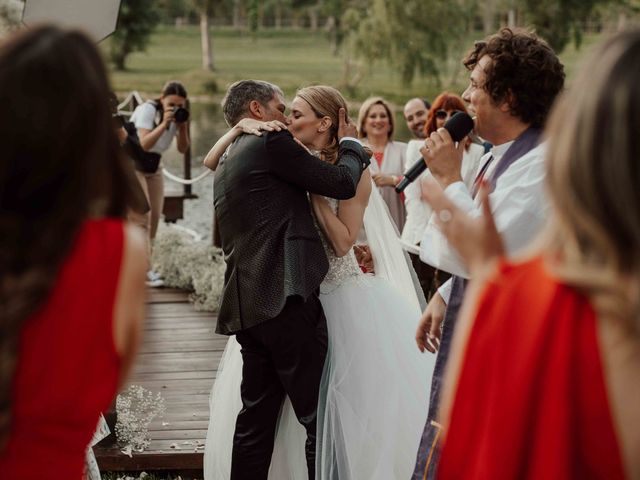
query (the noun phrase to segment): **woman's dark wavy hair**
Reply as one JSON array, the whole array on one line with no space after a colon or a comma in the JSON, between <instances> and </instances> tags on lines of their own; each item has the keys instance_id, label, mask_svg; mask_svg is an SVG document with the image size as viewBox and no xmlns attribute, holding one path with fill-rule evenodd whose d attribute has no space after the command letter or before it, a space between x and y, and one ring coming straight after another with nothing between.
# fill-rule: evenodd
<instances>
[{"instance_id":1,"label":"woman's dark wavy hair","mask_svg":"<svg viewBox=\"0 0 640 480\"><path fill-rule=\"evenodd\" d=\"M0 128L3 138L0 165L0 313L0 449L7 438L11 420L12 383L17 361L19 338L25 323L46 301L55 283L60 267L72 248L77 234L84 221L91 216L109 216L124 217L132 194L129 174L113 128L108 100L109 88L105 66L93 42L81 32L49 26L41 26L18 33L0 45L0 90L3 94Z\"/></svg>"},{"instance_id":2,"label":"woman's dark wavy hair","mask_svg":"<svg viewBox=\"0 0 640 480\"><path fill-rule=\"evenodd\" d=\"M505 100L509 102L512 114L534 127L542 127L556 97L563 87L565 77L564 68L555 53L547 43L532 32L520 29L503 28L497 33L488 37L485 41L477 42L474 48L462 62L468 70L472 70L484 55L488 55L492 59L486 71L486 80L483 86L495 103L499 103Z\"/></svg>"}]
</instances>

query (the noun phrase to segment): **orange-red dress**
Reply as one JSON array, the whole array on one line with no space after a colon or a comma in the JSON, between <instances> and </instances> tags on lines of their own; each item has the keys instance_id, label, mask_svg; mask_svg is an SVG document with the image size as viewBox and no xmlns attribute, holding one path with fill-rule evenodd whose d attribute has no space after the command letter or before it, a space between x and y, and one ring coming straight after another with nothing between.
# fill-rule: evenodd
<instances>
[{"instance_id":1,"label":"orange-red dress","mask_svg":"<svg viewBox=\"0 0 640 480\"><path fill-rule=\"evenodd\" d=\"M124 234L123 223L117 220L86 221L77 236L72 251L63 264L48 300L25 324L20 339L17 369L14 376L12 396L12 421L8 444L0 453L0 477L8 479L32 480L80 480L83 472L85 453L97 424L100 413L108 408L116 392L121 363L113 342L112 323L114 303L122 259Z\"/></svg>"},{"instance_id":2,"label":"orange-red dress","mask_svg":"<svg viewBox=\"0 0 640 480\"><path fill-rule=\"evenodd\" d=\"M603 479L612 480L625 478L621 456L604 382L603 369L596 331L596 317L588 299L550 276L540 258L518 265L503 264L497 277L483 292L463 361L439 468L439 479L519 479Z\"/></svg>"}]
</instances>

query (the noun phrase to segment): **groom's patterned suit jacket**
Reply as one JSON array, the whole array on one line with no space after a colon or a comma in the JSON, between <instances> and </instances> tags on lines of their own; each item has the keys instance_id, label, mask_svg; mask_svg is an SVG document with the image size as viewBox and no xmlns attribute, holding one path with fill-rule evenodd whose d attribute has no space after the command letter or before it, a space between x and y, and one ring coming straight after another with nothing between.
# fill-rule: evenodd
<instances>
[{"instance_id":1,"label":"groom's patterned suit jacket","mask_svg":"<svg viewBox=\"0 0 640 480\"><path fill-rule=\"evenodd\" d=\"M214 184L214 202L226 265L225 279L216 332L223 334L233 334L261 323L278 315L284 307L287 297L297 295L306 299L316 292L328 269L328 262L313 220L307 192L316 193L334 198L345 199L353 197L361 174L369 164L368 155L358 142L343 139L340 145L338 162L334 165L321 161L295 142L289 131L268 132L264 136L241 135L230 147L216 170Z\"/></svg>"}]
</instances>

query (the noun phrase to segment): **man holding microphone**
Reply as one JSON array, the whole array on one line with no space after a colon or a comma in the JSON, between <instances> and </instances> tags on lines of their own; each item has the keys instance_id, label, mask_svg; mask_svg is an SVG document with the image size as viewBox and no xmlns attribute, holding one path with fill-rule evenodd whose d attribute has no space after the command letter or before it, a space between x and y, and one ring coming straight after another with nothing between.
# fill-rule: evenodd
<instances>
[{"instance_id":1,"label":"man holding microphone","mask_svg":"<svg viewBox=\"0 0 640 480\"><path fill-rule=\"evenodd\" d=\"M495 146L482 158L473 188L467 189L460 176L463 147L462 142L456 145L447 131L441 128L426 139L421 153L432 175L452 201L471 216L481 216L481 208L475 197L481 181L488 181L491 190L490 201L495 221L509 255L515 254L528 244L544 224L549 209L544 194L545 167L544 162L545 145L541 138L541 131L554 100L563 87L565 75L563 67L556 55L544 40L527 31L504 28L484 41L477 42L463 63L471 71L469 85L462 96L475 120L475 133ZM416 341L421 351L439 352L433 377L428 417L418 453L413 479L435 478L439 453L438 439L440 434L438 411L441 384L459 309L463 299L468 273L456 252L439 230L435 220L431 218L422 238L420 256L422 261L436 268L452 273L453 277L433 296L424 312L416 333ZM447 222L446 212L441 212L439 222Z\"/></svg>"}]
</instances>

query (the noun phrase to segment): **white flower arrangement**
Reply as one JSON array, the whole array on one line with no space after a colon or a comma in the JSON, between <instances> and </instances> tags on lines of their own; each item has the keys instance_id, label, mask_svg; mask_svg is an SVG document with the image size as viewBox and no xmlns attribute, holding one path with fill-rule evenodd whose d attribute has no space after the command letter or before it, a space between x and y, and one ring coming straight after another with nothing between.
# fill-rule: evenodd
<instances>
[{"instance_id":1,"label":"white flower arrangement","mask_svg":"<svg viewBox=\"0 0 640 480\"><path fill-rule=\"evenodd\" d=\"M159 393L155 394L139 385L130 385L126 391L118 395L116 403L117 420L115 430L118 444L126 454L131 455L131 451L141 452L150 444L149 425L155 417L164 413L165 409L164 400Z\"/></svg>"},{"instance_id":2,"label":"white flower arrangement","mask_svg":"<svg viewBox=\"0 0 640 480\"><path fill-rule=\"evenodd\" d=\"M6 33L10 31L17 30L20 26L23 8L24 8L24 2L17 0L3 0L0 4L0 34Z\"/></svg>"},{"instance_id":3,"label":"white flower arrangement","mask_svg":"<svg viewBox=\"0 0 640 480\"><path fill-rule=\"evenodd\" d=\"M222 250L213 246L209 242L196 239L183 229L164 224L160 226L154 243L152 261L153 269L163 277L165 286L191 291L190 299L194 304L195 309L201 311L217 311L224 283L225 265Z\"/></svg>"}]
</instances>

